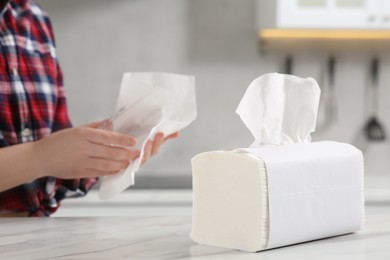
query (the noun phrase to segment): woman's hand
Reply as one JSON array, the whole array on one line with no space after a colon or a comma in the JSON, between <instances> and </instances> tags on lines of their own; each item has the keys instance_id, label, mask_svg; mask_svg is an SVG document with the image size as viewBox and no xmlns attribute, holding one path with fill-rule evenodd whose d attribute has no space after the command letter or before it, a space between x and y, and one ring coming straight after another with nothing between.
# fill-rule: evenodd
<instances>
[{"instance_id":1,"label":"woman's hand","mask_svg":"<svg viewBox=\"0 0 390 260\"><path fill-rule=\"evenodd\" d=\"M158 153L162 144L169 139L176 138L179 136L179 132L176 132L164 138L164 134L162 132L158 132L155 136L154 140L148 140L145 146L144 154L141 163L143 164L152 156ZM113 125L111 120L106 120L100 125L99 126L106 130L111 131L113 130ZM135 159L140 155L138 153L138 155Z\"/></svg>"},{"instance_id":2,"label":"woman's hand","mask_svg":"<svg viewBox=\"0 0 390 260\"><path fill-rule=\"evenodd\" d=\"M139 157L140 151L131 148L137 143L135 139L130 136L96 128L101 127L102 121L85 126L67 129L56 132L38 141L14 145L0 149L0 176L3 181L0 182L0 192L41 177L50 176L66 179L103 176L113 174L126 167L134 160ZM159 150L162 143L169 139L177 137L178 133L164 137L162 133L158 133L153 141L148 141L143 159L144 162L152 155L156 154Z\"/></svg>"},{"instance_id":3,"label":"woman's hand","mask_svg":"<svg viewBox=\"0 0 390 260\"><path fill-rule=\"evenodd\" d=\"M65 179L102 176L114 174L120 170L126 168L135 158L139 157L140 152L130 148L136 144L136 140L130 136L100 129L96 129L101 125L101 122L85 126L67 129L56 132L36 142L34 149L39 166L42 172L42 176L52 176Z\"/></svg>"},{"instance_id":4,"label":"woman's hand","mask_svg":"<svg viewBox=\"0 0 390 260\"><path fill-rule=\"evenodd\" d=\"M169 139L176 138L179 136L179 132L176 132L166 137L164 137L164 134L160 132L158 133L157 133L154 139L155 140L148 140L145 146L144 154L142 160L142 164L143 164L152 156L158 153L162 144Z\"/></svg>"}]
</instances>

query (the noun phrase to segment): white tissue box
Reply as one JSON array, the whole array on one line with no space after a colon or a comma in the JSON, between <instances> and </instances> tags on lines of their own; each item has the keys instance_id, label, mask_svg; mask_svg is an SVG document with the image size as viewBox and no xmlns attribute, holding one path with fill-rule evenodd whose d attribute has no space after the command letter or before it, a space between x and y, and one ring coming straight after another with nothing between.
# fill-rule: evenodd
<instances>
[{"instance_id":1,"label":"white tissue box","mask_svg":"<svg viewBox=\"0 0 390 260\"><path fill-rule=\"evenodd\" d=\"M253 252L353 232L361 229L364 222L363 159L361 152L351 145L334 142L308 143L235 150L206 152L197 155L192 159L193 177L193 224L190 236L196 243Z\"/></svg>"}]
</instances>

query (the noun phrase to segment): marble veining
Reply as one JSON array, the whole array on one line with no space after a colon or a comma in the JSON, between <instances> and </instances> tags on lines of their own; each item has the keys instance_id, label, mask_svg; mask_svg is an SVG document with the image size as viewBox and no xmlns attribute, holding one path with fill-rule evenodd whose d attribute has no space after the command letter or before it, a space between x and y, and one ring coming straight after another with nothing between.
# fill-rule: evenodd
<instances>
[{"instance_id":1,"label":"marble veining","mask_svg":"<svg viewBox=\"0 0 390 260\"><path fill-rule=\"evenodd\" d=\"M26 218L0 219L0 258L9 260L16 259L42 260L47 259L244 259L275 259L279 260L288 259L359 259L390 259L390 205L383 204L367 207L367 220L366 227L360 232L353 234L335 237L266 251L258 253L250 253L227 249L194 244L189 237L191 226L191 215L169 216L162 211L160 215L150 216L93 217Z\"/></svg>"}]
</instances>

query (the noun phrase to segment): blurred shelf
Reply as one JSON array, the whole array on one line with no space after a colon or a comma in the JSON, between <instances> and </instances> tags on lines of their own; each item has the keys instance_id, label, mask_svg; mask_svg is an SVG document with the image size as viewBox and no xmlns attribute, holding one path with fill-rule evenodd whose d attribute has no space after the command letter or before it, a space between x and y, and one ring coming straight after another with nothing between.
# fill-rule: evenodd
<instances>
[{"instance_id":1,"label":"blurred shelf","mask_svg":"<svg viewBox=\"0 0 390 260\"><path fill-rule=\"evenodd\" d=\"M390 50L390 30L338 30L316 29L264 29L259 31L259 37L261 41L261 46L263 50L311 50L334 51L373 51Z\"/></svg>"}]
</instances>

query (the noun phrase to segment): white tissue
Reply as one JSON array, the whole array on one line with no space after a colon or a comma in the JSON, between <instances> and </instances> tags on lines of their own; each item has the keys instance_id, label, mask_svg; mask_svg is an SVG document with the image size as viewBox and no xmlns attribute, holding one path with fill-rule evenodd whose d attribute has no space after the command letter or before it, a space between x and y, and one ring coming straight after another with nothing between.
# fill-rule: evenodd
<instances>
[{"instance_id":1,"label":"white tissue","mask_svg":"<svg viewBox=\"0 0 390 260\"><path fill-rule=\"evenodd\" d=\"M304 79L291 75L287 75L275 73L269 73L255 79L249 86L236 111L255 138L254 143L250 146L255 147L262 145L279 145L295 143L310 142L311 140L310 134L315 131L315 127L320 96L320 89L314 78L308 78Z\"/></svg>"},{"instance_id":2,"label":"white tissue","mask_svg":"<svg viewBox=\"0 0 390 260\"><path fill-rule=\"evenodd\" d=\"M101 199L108 199L118 194L128 187L134 184L134 175L139 169L147 140L153 139L156 133L161 132L166 136L178 131L187 126L195 119L197 114L195 94L194 77L192 76L164 73L125 73L123 77L116 109L116 114L113 118L113 131L130 135L137 139L137 145L131 149L139 149L141 153L140 157L130 164L128 168L119 172L115 175L103 177L101 182L99 194Z\"/></svg>"}]
</instances>

